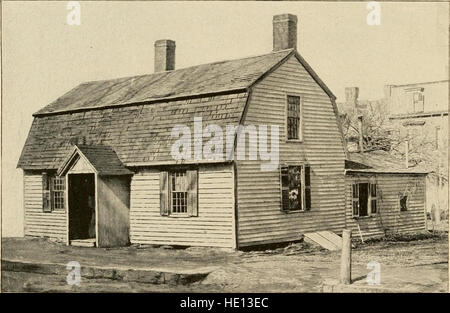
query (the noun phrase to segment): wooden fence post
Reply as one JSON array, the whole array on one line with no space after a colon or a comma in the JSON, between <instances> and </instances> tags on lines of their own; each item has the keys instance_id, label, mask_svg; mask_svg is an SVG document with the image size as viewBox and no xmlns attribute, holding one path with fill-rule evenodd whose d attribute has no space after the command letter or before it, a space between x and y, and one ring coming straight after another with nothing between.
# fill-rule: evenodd
<instances>
[{"instance_id":1,"label":"wooden fence post","mask_svg":"<svg viewBox=\"0 0 450 313\"><path fill-rule=\"evenodd\" d=\"M343 284L350 284L351 282L351 230L344 229L343 231L342 238L343 242L342 243L341 266L340 276L342 285Z\"/></svg>"}]
</instances>

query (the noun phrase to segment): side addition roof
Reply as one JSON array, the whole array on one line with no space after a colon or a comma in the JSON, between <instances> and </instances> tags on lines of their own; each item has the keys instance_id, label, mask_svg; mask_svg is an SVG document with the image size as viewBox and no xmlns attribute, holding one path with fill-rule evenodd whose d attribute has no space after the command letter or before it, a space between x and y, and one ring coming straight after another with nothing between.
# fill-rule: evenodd
<instances>
[{"instance_id":1,"label":"side addition roof","mask_svg":"<svg viewBox=\"0 0 450 313\"><path fill-rule=\"evenodd\" d=\"M356 152L349 153L349 158L346 160L345 165L346 172L375 173L387 173L410 174L427 174L429 171L422 167L416 166L405 168L404 162L393 157L384 151L375 151L371 152L366 152L362 153Z\"/></svg>"}]
</instances>

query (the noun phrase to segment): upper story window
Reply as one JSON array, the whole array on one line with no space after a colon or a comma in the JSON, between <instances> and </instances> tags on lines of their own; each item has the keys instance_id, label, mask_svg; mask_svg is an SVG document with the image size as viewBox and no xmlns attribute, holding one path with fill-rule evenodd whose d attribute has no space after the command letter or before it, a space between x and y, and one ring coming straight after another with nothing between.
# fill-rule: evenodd
<instances>
[{"instance_id":1,"label":"upper story window","mask_svg":"<svg viewBox=\"0 0 450 313\"><path fill-rule=\"evenodd\" d=\"M301 140L301 119L300 96L292 96L288 95L287 98L287 140Z\"/></svg>"},{"instance_id":2,"label":"upper story window","mask_svg":"<svg viewBox=\"0 0 450 313\"><path fill-rule=\"evenodd\" d=\"M413 93L413 106L414 112L423 112L424 110L424 97L423 92L419 91L417 91Z\"/></svg>"},{"instance_id":3,"label":"upper story window","mask_svg":"<svg viewBox=\"0 0 450 313\"><path fill-rule=\"evenodd\" d=\"M438 150L440 149L440 127L438 126L436 127L435 128L435 149Z\"/></svg>"}]
</instances>

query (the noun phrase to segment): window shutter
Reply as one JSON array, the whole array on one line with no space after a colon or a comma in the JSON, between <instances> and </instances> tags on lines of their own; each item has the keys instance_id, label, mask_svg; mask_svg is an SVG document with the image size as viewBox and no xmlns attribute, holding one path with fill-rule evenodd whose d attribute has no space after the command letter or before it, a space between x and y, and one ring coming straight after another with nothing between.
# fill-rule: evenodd
<instances>
[{"instance_id":1,"label":"window shutter","mask_svg":"<svg viewBox=\"0 0 450 313\"><path fill-rule=\"evenodd\" d=\"M352 215L355 217L359 216L359 195L358 184L352 184Z\"/></svg>"},{"instance_id":2,"label":"window shutter","mask_svg":"<svg viewBox=\"0 0 450 313\"><path fill-rule=\"evenodd\" d=\"M377 185L375 184L370 184L370 200L371 210L371 214L376 214L377 212Z\"/></svg>"},{"instance_id":3,"label":"window shutter","mask_svg":"<svg viewBox=\"0 0 450 313\"><path fill-rule=\"evenodd\" d=\"M52 212L55 208L54 199L54 182L55 178L54 177L50 177L49 182L50 196L50 200L51 210Z\"/></svg>"},{"instance_id":4,"label":"window shutter","mask_svg":"<svg viewBox=\"0 0 450 313\"><path fill-rule=\"evenodd\" d=\"M186 173L188 185L187 187L188 205L187 209L188 211L188 215L191 216L198 216L198 174L197 170L187 170Z\"/></svg>"},{"instance_id":5,"label":"window shutter","mask_svg":"<svg viewBox=\"0 0 450 313\"><path fill-rule=\"evenodd\" d=\"M281 190L281 210L284 211L289 211L289 203L290 205L289 196L289 173L288 166L281 166L280 169Z\"/></svg>"},{"instance_id":6,"label":"window shutter","mask_svg":"<svg viewBox=\"0 0 450 313\"><path fill-rule=\"evenodd\" d=\"M310 210L311 208L311 196L310 177L310 166L306 165L304 168L304 184L305 192L304 190L305 196L304 194L305 204L305 210Z\"/></svg>"},{"instance_id":7,"label":"window shutter","mask_svg":"<svg viewBox=\"0 0 450 313\"><path fill-rule=\"evenodd\" d=\"M49 183L48 174L45 172L43 172L42 175L42 188L43 204L43 208L42 206L43 212L51 212L51 196L49 187Z\"/></svg>"},{"instance_id":8,"label":"window shutter","mask_svg":"<svg viewBox=\"0 0 450 313\"><path fill-rule=\"evenodd\" d=\"M164 171L160 172L160 214L163 216L167 216L169 213L169 201L168 194L169 196L168 189L168 172Z\"/></svg>"}]
</instances>

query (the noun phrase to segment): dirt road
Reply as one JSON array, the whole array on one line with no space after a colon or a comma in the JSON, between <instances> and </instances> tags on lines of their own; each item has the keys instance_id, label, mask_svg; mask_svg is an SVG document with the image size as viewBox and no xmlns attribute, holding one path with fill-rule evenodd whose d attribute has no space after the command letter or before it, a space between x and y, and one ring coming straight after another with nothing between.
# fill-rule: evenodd
<instances>
[{"instance_id":1,"label":"dirt road","mask_svg":"<svg viewBox=\"0 0 450 313\"><path fill-rule=\"evenodd\" d=\"M202 281L187 285L156 285L107 279L84 279L78 287L68 285L64 276L45 275L32 273L2 271L2 291L57 292L73 291L78 292L322 292L324 283L338 279L340 253L325 251L299 243L276 249L245 252L233 252L214 249L193 248L181 250L174 249L150 248L138 249L134 247L118 249L96 249L68 247L40 240L18 239L8 239L3 242L3 257L13 257L17 259L55 260L62 262L69 260L80 260L80 264L106 264L110 266L118 264L138 267L163 264L167 267L182 267L193 268L201 266L214 266L214 270ZM446 292L448 288L448 240L444 237L405 242L385 241L357 246L352 253L352 274L354 291L367 291L366 275L372 270L367 268L367 264L372 261L378 262L380 266L380 285L371 287L386 291L425 292Z\"/></svg>"}]
</instances>

